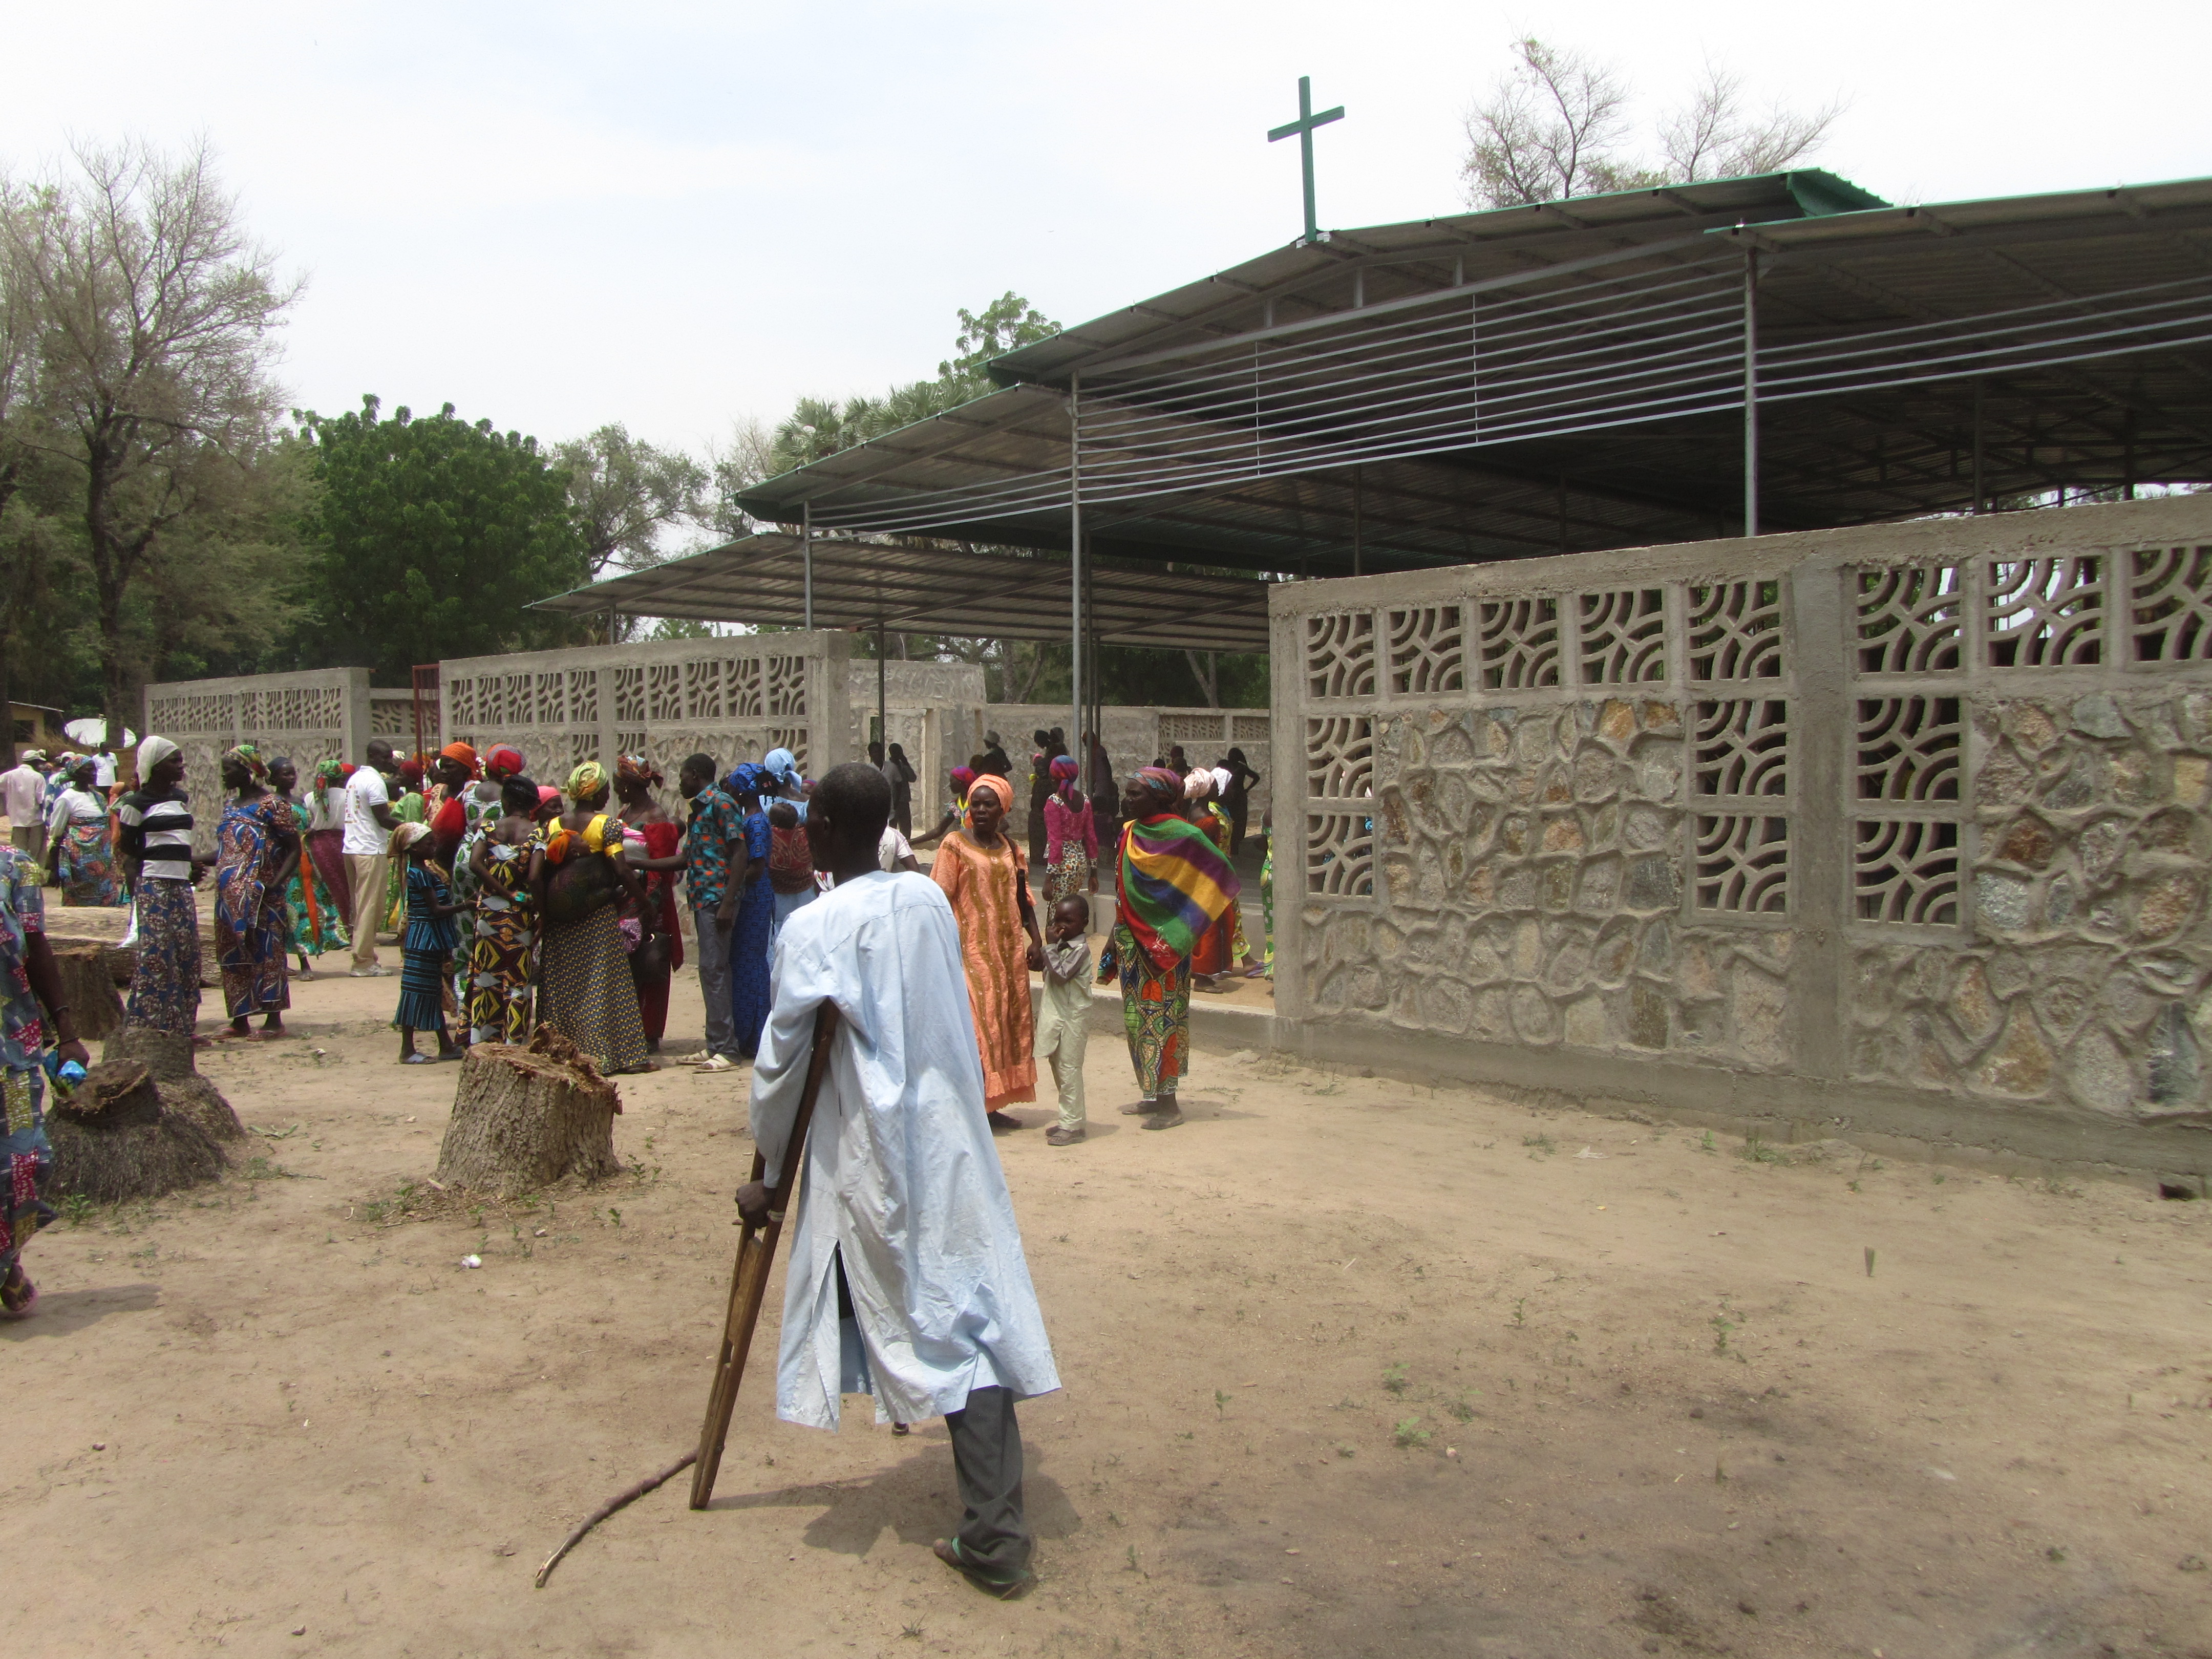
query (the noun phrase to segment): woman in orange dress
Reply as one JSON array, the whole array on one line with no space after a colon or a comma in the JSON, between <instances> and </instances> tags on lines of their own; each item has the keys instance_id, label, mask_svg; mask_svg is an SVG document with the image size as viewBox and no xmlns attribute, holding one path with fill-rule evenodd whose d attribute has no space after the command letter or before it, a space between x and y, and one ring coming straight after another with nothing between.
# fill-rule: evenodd
<instances>
[{"instance_id":1,"label":"woman in orange dress","mask_svg":"<svg viewBox=\"0 0 2212 1659\"><path fill-rule=\"evenodd\" d=\"M1028 970L1042 963L1042 945L1027 886L1024 854L1000 829L1013 798L1012 786L1001 775L976 776L969 787L966 824L945 836L930 872L951 904L960 929L963 963L984 1078L987 1109L994 1128L1018 1128L1019 1121L999 1109L1004 1104L1034 1100L1036 1068L1032 1051L1034 1030Z\"/></svg>"}]
</instances>

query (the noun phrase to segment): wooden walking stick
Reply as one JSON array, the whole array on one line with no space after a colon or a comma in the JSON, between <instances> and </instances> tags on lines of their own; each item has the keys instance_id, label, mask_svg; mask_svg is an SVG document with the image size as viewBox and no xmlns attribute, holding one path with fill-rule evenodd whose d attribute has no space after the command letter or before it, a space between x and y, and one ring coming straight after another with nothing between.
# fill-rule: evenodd
<instances>
[{"instance_id":1,"label":"wooden walking stick","mask_svg":"<svg viewBox=\"0 0 2212 1659\"><path fill-rule=\"evenodd\" d=\"M784 1154L781 1181L769 1194L767 1222L761 1227L744 1224L734 1268L729 1304L693 1473L690 1508L703 1510L710 1501L735 1401L787 1206L798 1178L813 1110L828 1068L833 1037L839 1018L835 1005L825 1001L817 1012L811 1055L801 1098ZM757 1182L765 1176L764 1158L757 1151L750 1178Z\"/></svg>"},{"instance_id":2,"label":"wooden walking stick","mask_svg":"<svg viewBox=\"0 0 2212 1659\"><path fill-rule=\"evenodd\" d=\"M817 1013L808 1071L785 1153L782 1178L771 1194L765 1227L744 1226L738 1253L730 1302L699 1447L601 1504L568 1535L540 1567L534 1583L542 1589L559 1560L600 1521L668 1480L687 1466L696 1468L690 1507L702 1510L709 1502L737 1393L787 1209L804 1155L811 1120L828 1066L831 1042L839 1018L834 1004L823 1002ZM757 1182L764 1176L764 1159L756 1152L750 1179Z\"/></svg>"}]
</instances>

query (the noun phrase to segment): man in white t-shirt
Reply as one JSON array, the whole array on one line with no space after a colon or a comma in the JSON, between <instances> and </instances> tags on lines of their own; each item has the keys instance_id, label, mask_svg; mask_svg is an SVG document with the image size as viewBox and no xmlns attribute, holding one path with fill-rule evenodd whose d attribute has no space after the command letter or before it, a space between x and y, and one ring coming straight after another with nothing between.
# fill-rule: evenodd
<instances>
[{"instance_id":1,"label":"man in white t-shirt","mask_svg":"<svg viewBox=\"0 0 2212 1659\"><path fill-rule=\"evenodd\" d=\"M880 871L918 872L919 866L908 839L894 826L887 823L878 842L878 865Z\"/></svg>"},{"instance_id":2,"label":"man in white t-shirt","mask_svg":"<svg viewBox=\"0 0 2212 1659\"><path fill-rule=\"evenodd\" d=\"M112 744L104 739L93 756L94 769L94 788L103 800L112 801L118 778L118 762Z\"/></svg>"},{"instance_id":3,"label":"man in white t-shirt","mask_svg":"<svg viewBox=\"0 0 2212 1659\"><path fill-rule=\"evenodd\" d=\"M12 845L27 853L36 863L43 864L46 843L44 802L47 767L44 750L33 749L26 750L19 765L0 775L0 807L10 820Z\"/></svg>"},{"instance_id":4,"label":"man in white t-shirt","mask_svg":"<svg viewBox=\"0 0 2212 1659\"><path fill-rule=\"evenodd\" d=\"M356 769L345 785L342 852L352 893L355 923L352 977L388 976L392 970L378 963L375 935L386 893L387 854L391 832L399 822L389 805L387 775L393 769L393 752L389 744L380 738L368 744L367 763Z\"/></svg>"}]
</instances>

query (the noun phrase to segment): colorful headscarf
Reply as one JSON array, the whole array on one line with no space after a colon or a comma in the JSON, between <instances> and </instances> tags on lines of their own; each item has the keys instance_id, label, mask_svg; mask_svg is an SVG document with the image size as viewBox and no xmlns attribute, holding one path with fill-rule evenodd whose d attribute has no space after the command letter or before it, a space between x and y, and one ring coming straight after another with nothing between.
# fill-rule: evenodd
<instances>
[{"instance_id":1,"label":"colorful headscarf","mask_svg":"<svg viewBox=\"0 0 2212 1659\"><path fill-rule=\"evenodd\" d=\"M340 787L350 769L343 761L333 758L318 764L313 775L315 783L319 788L327 789Z\"/></svg>"},{"instance_id":2,"label":"colorful headscarf","mask_svg":"<svg viewBox=\"0 0 2212 1659\"><path fill-rule=\"evenodd\" d=\"M577 801L597 798L606 791L608 783L605 769L597 761L586 761L577 765L569 775L565 792L570 799Z\"/></svg>"},{"instance_id":3,"label":"colorful headscarf","mask_svg":"<svg viewBox=\"0 0 2212 1659\"><path fill-rule=\"evenodd\" d=\"M561 791L553 785L539 786L538 793L539 811L543 811L550 807L556 807L561 799Z\"/></svg>"},{"instance_id":4,"label":"colorful headscarf","mask_svg":"<svg viewBox=\"0 0 2212 1659\"><path fill-rule=\"evenodd\" d=\"M411 788L419 789L423 781L424 769L421 762L413 758L399 761L396 769L404 784Z\"/></svg>"},{"instance_id":5,"label":"colorful headscarf","mask_svg":"<svg viewBox=\"0 0 2212 1659\"><path fill-rule=\"evenodd\" d=\"M761 763L763 771L781 785L798 781L799 769L793 753L786 748L777 748L768 752Z\"/></svg>"},{"instance_id":6,"label":"colorful headscarf","mask_svg":"<svg viewBox=\"0 0 2212 1659\"><path fill-rule=\"evenodd\" d=\"M495 744L485 753L483 763L485 777L494 781L502 781L506 778L522 775L526 769L524 757L520 750L509 744Z\"/></svg>"},{"instance_id":7,"label":"colorful headscarf","mask_svg":"<svg viewBox=\"0 0 2212 1659\"><path fill-rule=\"evenodd\" d=\"M661 771L642 755L623 755L618 757L616 773L617 783L643 783L647 787L657 788L663 786L665 779Z\"/></svg>"},{"instance_id":8,"label":"colorful headscarf","mask_svg":"<svg viewBox=\"0 0 2212 1659\"><path fill-rule=\"evenodd\" d=\"M968 789L968 797L971 804L976 790L988 788L998 796L1003 811L1011 811L1015 799L1012 784L1005 778L995 775L981 774L974 778Z\"/></svg>"},{"instance_id":9,"label":"colorful headscarf","mask_svg":"<svg viewBox=\"0 0 2212 1659\"><path fill-rule=\"evenodd\" d=\"M1192 954L1199 939L1228 909L1241 890L1240 880L1222 852L1199 827L1171 811L1164 801L1152 815L1128 824L1122 839L1117 878L1120 912L1136 942L1155 965L1165 970Z\"/></svg>"},{"instance_id":10,"label":"colorful headscarf","mask_svg":"<svg viewBox=\"0 0 2212 1659\"><path fill-rule=\"evenodd\" d=\"M726 775L723 782L724 791L735 798L742 799L758 796L770 779L763 766L754 763L740 763Z\"/></svg>"},{"instance_id":11,"label":"colorful headscarf","mask_svg":"<svg viewBox=\"0 0 2212 1659\"><path fill-rule=\"evenodd\" d=\"M975 769L963 766L952 769L949 775L959 798L964 800L977 775Z\"/></svg>"},{"instance_id":12,"label":"colorful headscarf","mask_svg":"<svg viewBox=\"0 0 2212 1659\"><path fill-rule=\"evenodd\" d=\"M1156 811L1170 811L1183 799L1184 778L1170 768L1148 766L1139 769L1133 779L1156 804Z\"/></svg>"},{"instance_id":13,"label":"colorful headscarf","mask_svg":"<svg viewBox=\"0 0 2212 1659\"><path fill-rule=\"evenodd\" d=\"M253 743L240 744L225 751L221 757L221 764L227 767L234 763L244 768L250 778L256 781L265 781L268 775L268 768Z\"/></svg>"},{"instance_id":14,"label":"colorful headscarf","mask_svg":"<svg viewBox=\"0 0 2212 1659\"><path fill-rule=\"evenodd\" d=\"M389 845L391 853L395 856L403 855L416 842L428 837L431 832L428 824L416 821L403 821L392 831Z\"/></svg>"},{"instance_id":15,"label":"colorful headscarf","mask_svg":"<svg viewBox=\"0 0 2212 1659\"><path fill-rule=\"evenodd\" d=\"M466 743L457 740L444 746L440 752L441 758L456 763L468 769L471 776L475 775L477 764L477 756L474 747Z\"/></svg>"}]
</instances>

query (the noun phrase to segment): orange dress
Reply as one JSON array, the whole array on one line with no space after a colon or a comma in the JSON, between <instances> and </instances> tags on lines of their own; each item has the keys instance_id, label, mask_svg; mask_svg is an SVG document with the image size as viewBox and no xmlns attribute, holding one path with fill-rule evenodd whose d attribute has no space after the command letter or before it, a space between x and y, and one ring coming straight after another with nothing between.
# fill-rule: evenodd
<instances>
[{"instance_id":1,"label":"orange dress","mask_svg":"<svg viewBox=\"0 0 2212 1659\"><path fill-rule=\"evenodd\" d=\"M1190 958L1193 973L1215 975L1231 971L1242 939L1241 913L1237 902L1231 899L1224 913L1200 939ZM1231 838L1229 824L1216 808L1210 805L1194 820L1224 855Z\"/></svg>"},{"instance_id":2,"label":"orange dress","mask_svg":"<svg viewBox=\"0 0 2212 1659\"><path fill-rule=\"evenodd\" d=\"M964 830L955 830L942 841L930 872L948 899L958 923L966 979L984 1078L987 1109L1036 1098L1036 1069L1033 1049L1034 1026L1027 964L1028 941L1016 894L1016 873L1026 872L1027 861L1020 848L1002 832L996 849L977 848Z\"/></svg>"}]
</instances>

